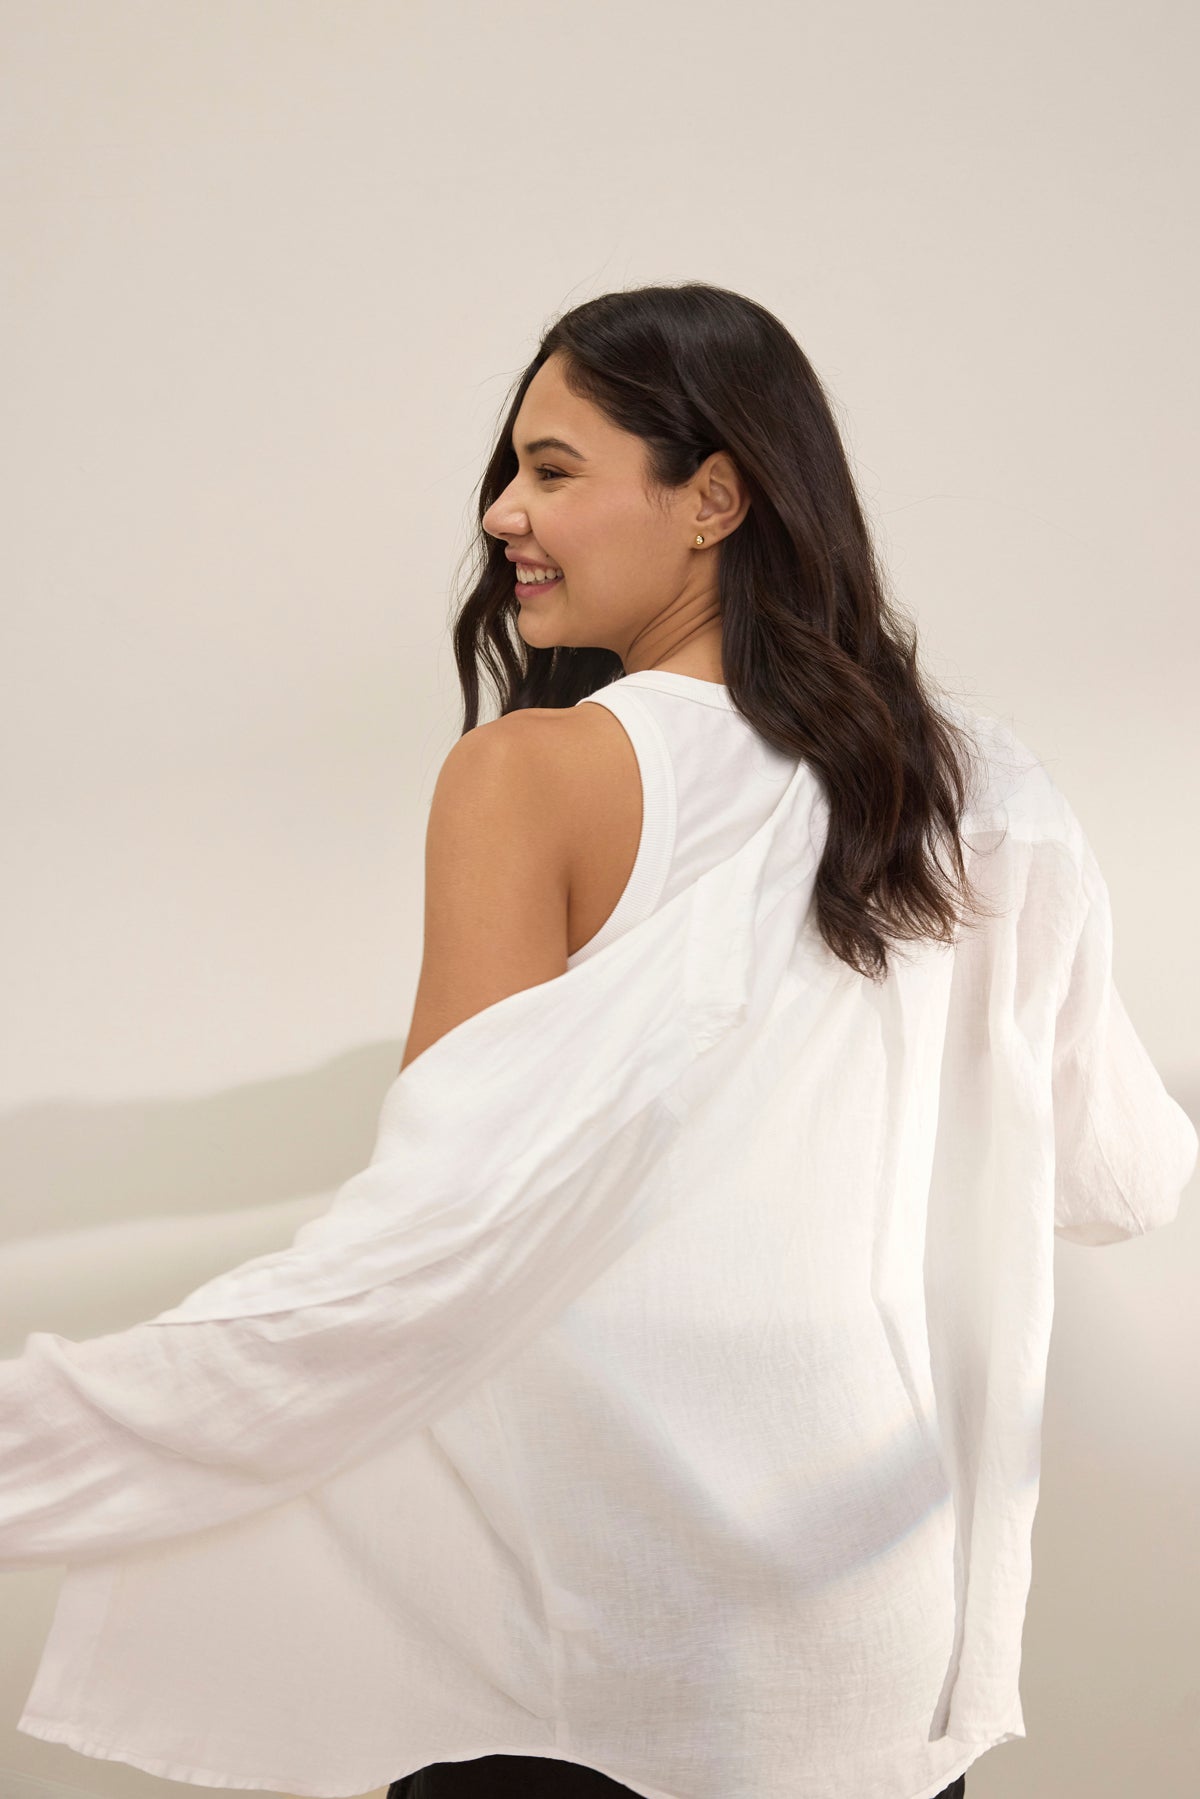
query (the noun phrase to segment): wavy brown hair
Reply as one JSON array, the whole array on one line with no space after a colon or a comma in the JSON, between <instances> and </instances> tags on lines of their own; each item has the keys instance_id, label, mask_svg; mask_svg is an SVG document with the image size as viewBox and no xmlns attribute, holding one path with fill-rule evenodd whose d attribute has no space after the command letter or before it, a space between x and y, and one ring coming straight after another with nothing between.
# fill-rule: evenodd
<instances>
[{"instance_id":1,"label":"wavy brown hair","mask_svg":"<svg viewBox=\"0 0 1200 1799\"><path fill-rule=\"evenodd\" d=\"M871 980L887 976L889 946L921 938L950 944L988 910L969 883L958 831L970 790L971 742L937 704L932 683L917 668L917 629L899 615L875 551L829 400L816 373L788 329L763 306L733 291L695 282L614 291L577 305L553 322L517 383L478 491L479 536L471 586L454 617L453 644L464 700L463 734L479 721L480 667L492 679L502 715L526 707L569 707L625 672L616 653L603 647L530 648L516 632L512 573L503 542L483 530L482 519L519 470L511 434L529 381L552 354L561 353L566 384L619 427L644 439L650 489L677 488L718 448L735 462L752 500L743 521L719 546L718 584L725 683L734 706L773 747L809 763L829 800L831 821L814 892L817 925L830 951Z\"/></svg>"}]
</instances>

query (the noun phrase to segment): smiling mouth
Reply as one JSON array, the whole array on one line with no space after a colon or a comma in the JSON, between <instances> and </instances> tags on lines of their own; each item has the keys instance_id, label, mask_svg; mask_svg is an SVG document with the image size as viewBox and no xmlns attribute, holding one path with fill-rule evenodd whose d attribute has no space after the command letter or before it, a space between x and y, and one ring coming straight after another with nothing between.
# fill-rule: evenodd
<instances>
[{"instance_id":1,"label":"smiling mouth","mask_svg":"<svg viewBox=\"0 0 1200 1799\"><path fill-rule=\"evenodd\" d=\"M522 582L518 579L515 583L515 592L518 597L524 599L560 584L564 577L560 575L548 579L530 582Z\"/></svg>"}]
</instances>

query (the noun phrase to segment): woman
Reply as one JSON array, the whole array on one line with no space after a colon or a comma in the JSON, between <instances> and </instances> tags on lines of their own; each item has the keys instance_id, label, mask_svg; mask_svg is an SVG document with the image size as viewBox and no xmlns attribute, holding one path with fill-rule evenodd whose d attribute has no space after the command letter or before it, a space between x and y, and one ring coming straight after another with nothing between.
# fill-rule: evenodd
<instances>
[{"instance_id":1,"label":"woman","mask_svg":"<svg viewBox=\"0 0 1200 1799\"><path fill-rule=\"evenodd\" d=\"M98 1570L72 1568L20 1729L181 1780L334 1795L391 1782L390 1799L633 1792L645 1799L947 1799L986 1749L1025 1734L1017 1682L1052 1294L1051 1235L1102 1244L1169 1222L1198 1153L1195 1130L1161 1085L1113 987L1107 889L1065 798L1009 731L933 693L889 604L828 401L797 343L766 309L723 289L685 284L601 296L558 319L519 382L482 484L484 563L455 627L466 720L438 778L427 831L425 949L404 1058L369 1166L283 1251L222 1275L146 1325L80 1346L39 1332L0 1374L0 1564L105 1557ZM479 665L500 685L501 716L479 725Z\"/></svg>"},{"instance_id":2,"label":"woman","mask_svg":"<svg viewBox=\"0 0 1200 1799\"><path fill-rule=\"evenodd\" d=\"M482 484L481 527L494 540L483 573L458 616L455 643L467 703L464 733L439 774L428 824L424 958L402 1067L449 1029L510 992L553 978L633 921L621 913L652 838L663 837L670 870L636 899L642 913L754 830L797 757L817 768L832 797L833 826L817 888L817 914L830 949L867 973L885 971L888 936L949 935L956 914L926 840L935 823L956 824L964 803L952 736L925 698L912 653L893 619L830 408L807 359L779 322L750 300L708 286L613 293L577 307L552 326L519 382ZM599 1795L632 1790L585 1766L509 1754L433 1765L391 1784L389 1799L510 1794ZM671 826L663 792L644 798L622 706L628 691L650 704L673 763ZM502 687L502 716L478 728L478 663L493 669ZM961 1774L938 1797L956 1799L966 1788Z\"/></svg>"}]
</instances>

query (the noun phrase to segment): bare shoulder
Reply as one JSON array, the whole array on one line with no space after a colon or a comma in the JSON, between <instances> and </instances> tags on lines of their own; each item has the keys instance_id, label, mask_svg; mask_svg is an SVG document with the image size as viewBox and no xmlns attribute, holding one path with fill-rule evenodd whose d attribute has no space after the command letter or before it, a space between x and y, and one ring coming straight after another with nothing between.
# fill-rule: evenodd
<instances>
[{"instance_id":1,"label":"bare shoulder","mask_svg":"<svg viewBox=\"0 0 1200 1799\"><path fill-rule=\"evenodd\" d=\"M590 914L597 894L606 914L605 889L616 883L618 892L628 875L640 832L642 796L640 772L632 743L617 715L606 705L589 703L560 709L529 709L495 722L517 726L530 785L538 791L538 802L552 817L566 859L572 910ZM572 929L572 952L579 933Z\"/></svg>"},{"instance_id":2,"label":"bare shoulder","mask_svg":"<svg viewBox=\"0 0 1200 1799\"><path fill-rule=\"evenodd\" d=\"M584 704L562 708L526 708L481 725L459 738L447 756L435 788L435 807L443 817L473 815L495 819L535 816L544 831L558 836L568 852L578 839L581 813L596 805L605 810L633 796L640 808L640 784L633 747L617 716L605 705Z\"/></svg>"},{"instance_id":3,"label":"bare shoulder","mask_svg":"<svg viewBox=\"0 0 1200 1799\"><path fill-rule=\"evenodd\" d=\"M606 828L603 795L614 779L609 764L621 757L620 739L628 744L615 718L596 720L606 707L585 705L566 709L529 708L481 725L459 737L445 758L435 784L426 831L424 937L421 971L402 1067L457 1024L508 995L564 973L572 945L574 888L586 840Z\"/></svg>"},{"instance_id":4,"label":"bare shoulder","mask_svg":"<svg viewBox=\"0 0 1200 1799\"><path fill-rule=\"evenodd\" d=\"M629 746L617 719L604 706L582 705L577 708L527 708L478 726L458 739L446 757L435 786L430 819L449 830L465 831L471 821L486 831L527 821L542 842L557 837L568 847L580 807L609 784Z\"/></svg>"}]
</instances>

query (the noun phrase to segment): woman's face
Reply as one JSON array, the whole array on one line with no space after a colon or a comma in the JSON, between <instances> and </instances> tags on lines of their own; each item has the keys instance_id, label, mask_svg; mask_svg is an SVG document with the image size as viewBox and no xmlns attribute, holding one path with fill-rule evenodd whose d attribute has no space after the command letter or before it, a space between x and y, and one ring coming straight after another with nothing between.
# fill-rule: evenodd
<instances>
[{"instance_id":1,"label":"woman's face","mask_svg":"<svg viewBox=\"0 0 1200 1799\"><path fill-rule=\"evenodd\" d=\"M530 647L603 647L615 651L627 667L631 650L638 666L645 666L718 618L717 564L714 554L693 547L697 531L711 547L746 508L729 507L730 488L718 478L733 471L728 459L714 452L689 483L660 497L644 491L646 446L640 438L615 426L588 400L572 395L563 380L561 356L553 354L534 376L519 407L512 436L519 471L483 517L484 530L503 539L516 559L558 567L564 577L549 587L521 592L516 623L521 636ZM536 447L543 437L560 441Z\"/></svg>"}]
</instances>

